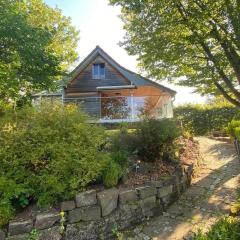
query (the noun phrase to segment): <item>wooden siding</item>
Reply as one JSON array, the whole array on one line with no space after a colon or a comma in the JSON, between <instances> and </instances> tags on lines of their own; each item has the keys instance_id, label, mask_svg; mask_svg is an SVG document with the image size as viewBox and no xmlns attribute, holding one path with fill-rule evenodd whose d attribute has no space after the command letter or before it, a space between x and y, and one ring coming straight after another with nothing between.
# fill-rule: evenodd
<instances>
[{"instance_id":1,"label":"wooden siding","mask_svg":"<svg viewBox=\"0 0 240 240\"><path fill-rule=\"evenodd\" d=\"M91 116L96 118L100 118L101 104L100 98L88 98L80 104L80 108L85 112Z\"/></svg>"},{"instance_id":2,"label":"wooden siding","mask_svg":"<svg viewBox=\"0 0 240 240\"><path fill-rule=\"evenodd\" d=\"M69 94L81 92L91 92L96 91L96 87L105 86L113 86L130 85L131 83L119 72L114 68L104 59L100 56L97 56L94 61L87 66L77 77L68 84L65 93L66 98ZM92 76L92 65L95 63L105 63L105 79L93 79Z\"/></svg>"},{"instance_id":3,"label":"wooden siding","mask_svg":"<svg viewBox=\"0 0 240 240\"><path fill-rule=\"evenodd\" d=\"M138 96L159 96L166 95L170 97L171 97L170 93L162 90L156 87L150 86L141 86L134 89L127 89L109 90L101 90L103 91L100 91L108 96L117 96L115 95L124 96L131 96L131 93L132 95L137 97Z\"/></svg>"},{"instance_id":4,"label":"wooden siding","mask_svg":"<svg viewBox=\"0 0 240 240\"><path fill-rule=\"evenodd\" d=\"M65 95L65 99L73 98L77 98L92 97L99 97L100 95L100 93L98 92L70 92L72 93L67 93L69 94Z\"/></svg>"},{"instance_id":5,"label":"wooden siding","mask_svg":"<svg viewBox=\"0 0 240 240\"><path fill-rule=\"evenodd\" d=\"M65 96L64 102L65 104L70 103L78 104L81 109L88 114L93 117L99 118L100 117L101 105L100 107L101 101L99 93L80 93L78 94L69 94L66 99L66 97Z\"/></svg>"}]
</instances>

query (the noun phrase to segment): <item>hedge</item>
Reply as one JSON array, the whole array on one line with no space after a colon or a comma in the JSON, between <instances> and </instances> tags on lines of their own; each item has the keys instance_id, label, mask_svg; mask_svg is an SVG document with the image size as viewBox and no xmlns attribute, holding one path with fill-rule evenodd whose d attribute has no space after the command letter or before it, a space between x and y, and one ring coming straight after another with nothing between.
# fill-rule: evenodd
<instances>
[{"instance_id":1,"label":"hedge","mask_svg":"<svg viewBox=\"0 0 240 240\"><path fill-rule=\"evenodd\" d=\"M235 138L239 140L240 142L240 120L233 120L228 124L227 131L231 137L235 139Z\"/></svg>"},{"instance_id":2,"label":"hedge","mask_svg":"<svg viewBox=\"0 0 240 240\"><path fill-rule=\"evenodd\" d=\"M220 106L220 107L212 105L204 104L206 105L187 105L176 107L174 110L175 118L181 123L183 128L187 131L195 135L205 135L217 131L225 132L225 129L230 121L236 116L239 111L236 107L232 106Z\"/></svg>"}]
</instances>

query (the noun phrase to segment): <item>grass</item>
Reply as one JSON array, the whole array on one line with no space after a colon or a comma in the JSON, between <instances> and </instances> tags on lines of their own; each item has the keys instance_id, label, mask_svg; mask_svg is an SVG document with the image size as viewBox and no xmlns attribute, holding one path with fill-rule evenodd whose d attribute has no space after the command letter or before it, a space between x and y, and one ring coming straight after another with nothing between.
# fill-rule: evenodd
<instances>
[{"instance_id":1,"label":"grass","mask_svg":"<svg viewBox=\"0 0 240 240\"><path fill-rule=\"evenodd\" d=\"M105 133L108 134L106 135L110 137L115 135L118 134L119 134L120 130L121 129L111 129L109 130L105 130ZM130 134L135 132L137 130L135 129L131 128L133 129L127 129L127 132Z\"/></svg>"}]
</instances>

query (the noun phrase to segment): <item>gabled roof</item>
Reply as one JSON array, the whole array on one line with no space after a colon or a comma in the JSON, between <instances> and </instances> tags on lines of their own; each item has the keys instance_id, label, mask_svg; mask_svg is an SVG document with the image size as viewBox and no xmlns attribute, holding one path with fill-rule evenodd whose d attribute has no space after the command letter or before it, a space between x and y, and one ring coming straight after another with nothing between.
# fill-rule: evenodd
<instances>
[{"instance_id":1,"label":"gabled roof","mask_svg":"<svg viewBox=\"0 0 240 240\"><path fill-rule=\"evenodd\" d=\"M99 55L103 58L108 62L116 69L127 79L133 84L136 86L153 86L159 88L164 91L169 92L173 97L176 93L177 92L160 84L156 82L146 78L125 68L118 63L101 48L97 46L71 73L71 78L73 79L85 68Z\"/></svg>"}]
</instances>

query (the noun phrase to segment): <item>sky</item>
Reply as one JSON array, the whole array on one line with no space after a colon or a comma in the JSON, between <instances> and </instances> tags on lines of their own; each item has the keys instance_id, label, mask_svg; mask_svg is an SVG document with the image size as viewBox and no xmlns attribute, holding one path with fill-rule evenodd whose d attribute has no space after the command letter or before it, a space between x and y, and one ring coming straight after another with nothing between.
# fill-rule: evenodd
<instances>
[{"instance_id":1,"label":"sky","mask_svg":"<svg viewBox=\"0 0 240 240\"><path fill-rule=\"evenodd\" d=\"M119 17L120 13L120 8L116 6L110 6L107 0L45 0L46 3L51 6L60 8L65 16L71 17L72 23L80 32L80 38L77 49L79 56L78 62L80 62L98 45L102 48L114 59L121 65L130 70L139 73L139 68L137 68L137 62L136 57L128 55L124 48L119 46L119 42L123 39L125 32L123 28L123 23ZM177 94L175 100L176 105L187 103L203 103L206 99L197 94L192 93L194 89L168 84L165 80L160 83L177 91Z\"/></svg>"}]
</instances>

